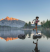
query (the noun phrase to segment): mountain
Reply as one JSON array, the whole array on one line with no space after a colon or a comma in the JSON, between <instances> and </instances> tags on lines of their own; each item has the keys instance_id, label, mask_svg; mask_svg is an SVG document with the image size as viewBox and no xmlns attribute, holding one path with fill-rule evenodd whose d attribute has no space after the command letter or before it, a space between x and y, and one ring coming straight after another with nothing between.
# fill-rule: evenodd
<instances>
[{"instance_id":1,"label":"mountain","mask_svg":"<svg viewBox=\"0 0 50 52\"><path fill-rule=\"evenodd\" d=\"M14 27L18 27L19 28L24 26L25 24L25 22L21 20L14 18L11 17L11 18L7 16L4 20L3 18L1 19L0 20L0 25L3 26L7 26Z\"/></svg>"},{"instance_id":2,"label":"mountain","mask_svg":"<svg viewBox=\"0 0 50 52\"><path fill-rule=\"evenodd\" d=\"M5 20L9 20L7 21L11 20L9 21L15 20L19 20L15 18L10 17L12 18L9 18L8 15L5 19L1 18L3 19L0 19L0 21Z\"/></svg>"}]
</instances>

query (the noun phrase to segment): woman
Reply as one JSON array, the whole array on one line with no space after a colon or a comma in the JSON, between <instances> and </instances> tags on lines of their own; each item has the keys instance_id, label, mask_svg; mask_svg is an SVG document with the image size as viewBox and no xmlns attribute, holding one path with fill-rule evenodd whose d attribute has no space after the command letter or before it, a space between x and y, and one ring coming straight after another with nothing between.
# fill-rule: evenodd
<instances>
[{"instance_id":1,"label":"woman","mask_svg":"<svg viewBox=\"0 0 50 52\"><path fill-rule=\"evenodd\" d=\"M36 19L35 18L32 22L32 24L34 20L35 21L34 24L35 24L35 28L33 28L33 30L36 29L36 33L38 34L37 29L37 25L39 21L38 19L40 18L37 16Z\"/></svg>"}]
</instances>

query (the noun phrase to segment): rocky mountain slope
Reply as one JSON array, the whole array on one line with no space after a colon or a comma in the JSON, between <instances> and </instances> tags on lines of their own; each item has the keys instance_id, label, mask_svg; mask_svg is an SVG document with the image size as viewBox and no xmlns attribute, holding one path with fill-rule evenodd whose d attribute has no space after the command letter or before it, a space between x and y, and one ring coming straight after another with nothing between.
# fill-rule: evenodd
<instances>
[{"instance_id":1,"label":"rocky mountain slope","mask_svg":"<svg viewBox=\"0 0 50 52\"><path fill-rule=\"evenodd\" d=\"M18 27L19 28L24 26L25 24L25 22L21 20L14 18L11 17L10 19L8 16L4 19L0 19L0 25L3 26L7 26L14 27Z\"/></svg>"}]
</instances>

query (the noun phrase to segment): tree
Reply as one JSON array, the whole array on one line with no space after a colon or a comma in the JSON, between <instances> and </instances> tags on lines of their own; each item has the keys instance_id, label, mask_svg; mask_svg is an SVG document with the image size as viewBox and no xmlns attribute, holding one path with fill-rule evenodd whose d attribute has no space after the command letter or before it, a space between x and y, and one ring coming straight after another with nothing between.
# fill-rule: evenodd
<instances>
[{"instance_id":1,"label":"tree","mask_svg":"<svg viewBox=\"0 0 50 52\"><path fill-rule=\"evenodd\" d=\"M41 22L41 26L43 27L43 22Z\"/></svg>"},{"instance_id":2,"label":"tree","mask_svg":"<svg viewBox=\"0 0 50 52\"><path fill-rule=\"evenodd\" d=\"M29 24L25 23L25 27L28 27L28 25Z\"/></svg>"},{"instance_id":3,"label":"tree","mask_svg":"<svg viewBox=\"0 0 50 52\"><path fill-rule=\"evenodd\" d=\"M41 26L46 28L50 28L50 20L46 19L48 20L45 22L43 22L45 21L41 22Z\"/></svg>"},{"instance_id":4,"label":"tree","mask_svg":"<svg viewBox=\"0 0 50 52\"><path fill-rule=\"evenodd\" d=\"M29 29L31 27L31 23L30 20L28 26L29 24Z\"/></svg>"}]
</instances>

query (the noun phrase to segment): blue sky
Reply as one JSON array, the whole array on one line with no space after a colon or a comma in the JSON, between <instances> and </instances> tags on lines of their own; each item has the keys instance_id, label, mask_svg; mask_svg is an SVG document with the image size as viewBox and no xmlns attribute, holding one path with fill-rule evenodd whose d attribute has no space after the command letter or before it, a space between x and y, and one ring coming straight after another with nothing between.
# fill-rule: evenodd
<instances>
[{"instance_id":1,"label":"blue sky","mask_svg":"<svg viewBox=\"0 0 50 52\"><path fill-rule=\"evenodd\" d=\"M37 16L39 16L39 20L41 21L45 20L50 19L50 0L0 0L0 19L7 17L7 16L19 19L27 22L31 21Z\"/></svg>"}]
</instances>

